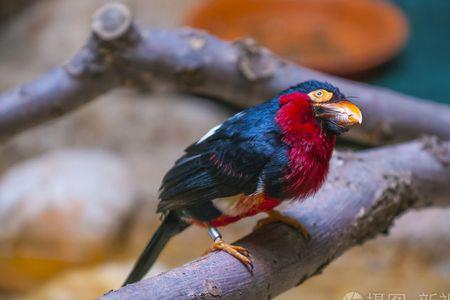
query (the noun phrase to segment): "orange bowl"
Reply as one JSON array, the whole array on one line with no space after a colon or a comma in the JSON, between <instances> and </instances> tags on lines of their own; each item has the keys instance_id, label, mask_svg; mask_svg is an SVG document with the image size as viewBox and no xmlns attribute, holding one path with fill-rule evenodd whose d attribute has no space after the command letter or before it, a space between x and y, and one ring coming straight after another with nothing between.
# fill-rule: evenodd
<instances>
[{"instance_id":1,"label":"orange bowl","mask_svg":"<svg viewBox=\"0 0 450 300\"><path fill-rule=\"evenodd\" d=\"M389 2L381 0L210 0L204 2L188 14L186 22L189 26L204 29L226 40L233 40L245 37L251 37L281 56L292 60L302 65L326 72L342 75L354 74L377 66L385 62L398 53L404 46L408 36L408 24L403 13Z\"/></svg>"}]
</instances>

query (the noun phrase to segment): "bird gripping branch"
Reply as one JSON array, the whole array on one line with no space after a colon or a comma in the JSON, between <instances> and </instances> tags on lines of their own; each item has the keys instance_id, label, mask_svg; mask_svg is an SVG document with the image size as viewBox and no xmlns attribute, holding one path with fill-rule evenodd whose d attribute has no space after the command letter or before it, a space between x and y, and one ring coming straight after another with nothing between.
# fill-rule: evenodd
<instances>
[{"instance_id":1,"label":"bird gripping branch","mask_svg":"<svg viewBox=\"0 0 450 300\"><path fill-rule=\"evenodd\" d=\"M167 173L163 179L160 191L160 200L157 212L163 213L163 221L149 242L123 285L138 281L147 273L170 238L179 233L192 224L206 227L213 241L213 246L209 251L225 251L243 263L251 272L252 263L247 250L242 247L225 243L217 227L224 226L260 212L267 212L268 218L259 221L257 227L276 221L284 222L300 231L306 239L310 239L308 231L301 223L274 210L281 202L289 200L300 200L316 192L323 183L327 174L336 136L347 131L353 126L362 122L362 114L356 105L346 99L339 89L329 83L311 80L301 83L282 92L272 99L234 115L223 123L213 128L204 136L186 149L184 154Z\"/></svg>"}]
</instances>

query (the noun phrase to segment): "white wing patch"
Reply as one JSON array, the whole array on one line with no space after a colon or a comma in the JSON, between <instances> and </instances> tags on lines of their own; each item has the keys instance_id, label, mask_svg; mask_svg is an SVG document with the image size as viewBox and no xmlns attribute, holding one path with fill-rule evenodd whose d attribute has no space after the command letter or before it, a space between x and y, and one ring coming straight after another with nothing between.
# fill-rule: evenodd
<instances>
[{"instance_id":1,"label":"white wing patch","mask_svg":"<svg viewBox=\"0 0 450 300\"><path fill-rule=\"evenodd\" d=\"M238 196L233 196L229 197L219 198L212 200L214 206L220 211L224 214L228 216L234 216L239 215L239 211L236 210L236 205L240 198L239 194Z\"/></svg>"},{"instance_id":2,"label":"white wing patch","mask_svg":"<svg viewBox=\"0 0 450 300\"><path fill-rule=\"evenodd\" d=\"M222 125L223 124L219 124L211 129L201 138L196 142L196 144L200 144L201 143L208 138L214 134ZM231 117L229 118L232 119L237 119L242 117L245 115L245 111L242 111L238 113Z\"/></svg>"},{"instance_id":3,"label":"white wing patch","mask_svg":"<svg viewBox=\"0 0 450 300\"><path fill-rule=\"evenodd\" d=\"M242 111L238 113L231 117L231 119L237 119L245 115L245 111Z\"/></svg>"},{"instance_id":4,"label":"white wing patch","mask_svg":"<svg viewBox=\"0 0 450 300\"><path fill-rule=\"evenodd\" d=\"M220 124L216 126L209 130L203 137L198 140L196 144L199 144L214 134L222 125L223 124Z\"/></svg>"}]
</instances>

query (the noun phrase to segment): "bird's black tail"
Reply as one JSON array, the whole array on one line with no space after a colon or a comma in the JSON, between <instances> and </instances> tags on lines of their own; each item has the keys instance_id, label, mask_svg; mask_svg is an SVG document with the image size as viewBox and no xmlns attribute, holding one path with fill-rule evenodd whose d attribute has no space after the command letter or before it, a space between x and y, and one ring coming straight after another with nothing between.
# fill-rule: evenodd
<instances>
[{"instance_id":1,"label":"bird's black tail","mask_svg":"<svg viewBox=\"0 0 450 300\"><path fill-rule=\"evenodd\" d=\"M184 222L173 212L169 212L164 219L148 243L122 286L133 283L140 280L148 271L150 269L170 238L179 233L190 225Z\"/></svg>"}]
</instances>

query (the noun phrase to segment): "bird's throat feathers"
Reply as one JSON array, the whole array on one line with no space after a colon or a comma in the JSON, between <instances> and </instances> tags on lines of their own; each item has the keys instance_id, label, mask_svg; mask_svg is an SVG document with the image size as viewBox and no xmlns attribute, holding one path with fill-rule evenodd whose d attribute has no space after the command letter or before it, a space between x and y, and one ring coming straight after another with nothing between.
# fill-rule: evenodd
<instances>
[{"instance_id":1,"label":"bird's throat feathers","mask_svg":"<svg viewBox=\"0 0 450 300\"><path fill-rule=\"evenodd\" d=\"M275 116L275 120L282 133L282 142L288 146L288 159L289 165L285 177L288 182L286 193L293 197L304 197L317 191L322 184L327 174L329 163L335 143L335 136L327 133L314 116L313 112L313 108L307 95L299 92L286 93L279 96L279 102L280 108Z\"/></svg>"}]
</instances>

